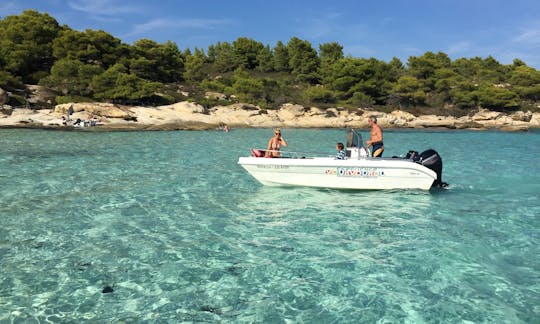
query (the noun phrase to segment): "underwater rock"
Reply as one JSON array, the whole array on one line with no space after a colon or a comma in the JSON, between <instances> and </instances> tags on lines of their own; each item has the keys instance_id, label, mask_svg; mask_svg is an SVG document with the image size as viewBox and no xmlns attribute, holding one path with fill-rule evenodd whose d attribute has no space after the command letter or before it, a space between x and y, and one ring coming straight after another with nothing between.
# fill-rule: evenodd
<instances>
[{"instance_id":1,"label":"underwater rock","mask_svg":"<svg viewBox=\"0 0 540 324\"><path fill-rule=\"evenodd\" d=\"M102 293L110 293L114 292L114 289L113 288L109 286L105 286L102 291Z\"/></svg>"},{"instance_id":2,"label":"underwater rock","mask_svg":"<svg viewBox=\"0 0 540 324\"><path fill-rule=\"evenodd\" d=\"M222 315L222 313L220 309L218 308L206 305L200 308L200 312L201 311L213 313L218 315Z\"/></svg>"}]
</instances>

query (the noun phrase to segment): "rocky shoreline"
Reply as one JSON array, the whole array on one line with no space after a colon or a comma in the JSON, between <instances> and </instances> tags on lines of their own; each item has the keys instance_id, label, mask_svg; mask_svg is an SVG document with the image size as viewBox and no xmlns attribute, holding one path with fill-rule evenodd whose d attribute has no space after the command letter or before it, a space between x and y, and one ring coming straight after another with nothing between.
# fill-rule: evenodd
<instances>
[{"instance_id":1,"label":"rocky shoreline","mask_svg":"<svg viewBox=\"0 0 540 324\"><path fill-rule=\"evenodd\" d=\"M430 128L483 130L494 129L505 131L526 131L530 129L540 128L540 113L525 112L519 111L511 114L482 110L470 115L461 117L427 115L415 116L407 112L398 110L387 113L361 109L352 111L344 108L334 108L324 109L291 104L286 104L275 110L266 110L254 105L244 104L234 104L226 106L216 106L208 109L193 102L181 102L171 105L152 107L125 106L106 103L78 103L57 105L54 109L27 109L4 106L0 109L0 128L76 129L77 127L63 125L62 116L66 117L71 106L73 110L72 119L89 120L94 117L98 122L96 127L80 127L86 129L110 131L119 130L200 130L215 129L227 125L232 128L268 128L272 127L295 128L368 128L367 117L373 115L377 116L379 124L384 128L395 128L430 129Z\"/></svg>"}]
</instances>

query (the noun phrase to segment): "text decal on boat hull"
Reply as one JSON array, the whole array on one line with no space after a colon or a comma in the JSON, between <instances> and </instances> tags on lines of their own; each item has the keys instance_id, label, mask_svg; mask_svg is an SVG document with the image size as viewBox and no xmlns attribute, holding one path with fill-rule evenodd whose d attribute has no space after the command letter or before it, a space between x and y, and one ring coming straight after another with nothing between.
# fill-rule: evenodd
<instances>
[{"instance_id":1,"label":"text decal on boat hull","mask_svg":"<svg viewBox=\"0 0 540 324\"><path fill-rule=\"evenodd\" d=\"M384 171L379 170L376 168L357 168L353 167L351 168L345 168L329 169L325 170L325 174L334 174L340 177L377 177L384 176Z\"/></svg>"}]
</instances>

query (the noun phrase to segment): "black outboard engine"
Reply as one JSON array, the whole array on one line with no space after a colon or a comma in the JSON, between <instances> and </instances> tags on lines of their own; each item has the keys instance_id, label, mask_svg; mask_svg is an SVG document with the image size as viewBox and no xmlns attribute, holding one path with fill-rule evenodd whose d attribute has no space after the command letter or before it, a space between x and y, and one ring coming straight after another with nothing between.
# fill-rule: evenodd
<instances>
[{"instance_id":1,"label":"black outboard engine","mask_svg":"<svg viewBox=\"0 0 540 324\"><path fill-rule=\"evenodd\" d=\"M418 152L416 151L411 150L406 154L405 158L408 159L410 159L416 162L417 160L418 162Z\"/></svg>"},{"instance_id":2,"label":"black outboard engine","mask_svg":"<svg viewBox=\"0 0 540 324\"><path fill-rule=\"evenodd\" d=\"M434 182L432 186L436 186L442 188L446 187L448 184L442 181L442 170L443 166L442 159L436 151L432 149L429 149L419 154L412 154L413 156L412 158L414 162L416 162L432 170L437 173L437 178Z\"/></svg>"}]
</instances>

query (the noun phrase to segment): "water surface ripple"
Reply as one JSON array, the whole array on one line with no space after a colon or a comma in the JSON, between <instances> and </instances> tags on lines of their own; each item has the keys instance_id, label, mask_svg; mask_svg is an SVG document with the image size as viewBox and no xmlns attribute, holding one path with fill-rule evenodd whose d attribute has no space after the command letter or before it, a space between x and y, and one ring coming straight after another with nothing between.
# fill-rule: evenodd
<instances>
[{"instance_id":1,"label":"water surface ripple","mask_svg":"<svg viewBox=\"0 0 540 324\"><path fill-rule=\"evenodd\" d=\"M155 322L374 323L472 322L477 323L534 323L540 318L540 167L540 133L516 133L453 131L385 131L385 156L405 154L409 149L437 149L444 161L443 179L451 184L445 191L344 191L301 188L273 188L261 186L237 165L238 156L247 154L250 147L264 146L272 131L267 129L234 129L228 134L216 131L136 132L58 132L35 130L0 130L0 322ZM290 150L333 154L336 141L344 141L344 130L284 129ZM113 292L103 293L108 286Z\"/></svg>"}]
</instances>

